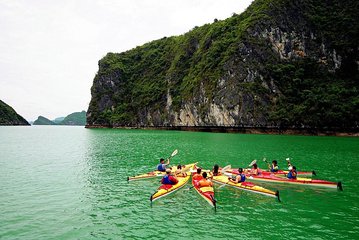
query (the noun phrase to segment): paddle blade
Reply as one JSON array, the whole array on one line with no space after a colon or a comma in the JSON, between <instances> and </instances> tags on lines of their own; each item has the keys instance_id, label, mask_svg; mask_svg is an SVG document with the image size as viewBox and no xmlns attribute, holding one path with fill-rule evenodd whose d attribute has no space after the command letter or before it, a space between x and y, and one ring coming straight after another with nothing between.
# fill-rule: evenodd
<instances>
[{"instance_id":1,"label":"paddle blade","mask_svg":"<svg viewBox=\"0 0 359 240\"><path fill-rule=\"evenodd\" d=\"M258 160L253 160L249 165L249 167L252 167L257 161Z\"/></svg>"},{"instance_id":2,"label":"paddle blade","mask_svg":"<svg viewBox=\"0 0 359 240\"><path fill-rule=\"evenodd\" d=\"M174 151L171 155L171 157L175 156L178 152L177 148L175 151L174 149Z\"/></svg>"},{"instance_id":3,"label":"paddle blade","mask_svg":"<svg viewBox=\"0 0 359 240\"><path fill-rule=\"evenodd\" d=\"M226 170L231 169L231 165L226 165L228 166L223 167L221 171L223 175L226 171Z\"/></svg>"},{"instance_id":4,"label":"paddle blade","mask_svg":"<svg viewBox=\"0 0 359 240\"><path fill-rule=\"evenodd\" d=\"M220 189L226 185L227 185L227 184L229 181L228 182L223 184L224 185L219 186L218 189Z\"/></svg>"}]
</instances>

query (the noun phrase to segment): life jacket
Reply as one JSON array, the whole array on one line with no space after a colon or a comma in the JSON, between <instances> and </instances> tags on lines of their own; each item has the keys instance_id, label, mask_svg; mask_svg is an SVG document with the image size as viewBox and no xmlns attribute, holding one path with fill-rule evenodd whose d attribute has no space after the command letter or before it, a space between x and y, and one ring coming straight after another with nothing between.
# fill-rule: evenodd
<instances>
[{"instance_id":1,"label":"life jacket","mask_svg":"<svg viewBox=\"0 0 359 240\"><path fill-rule=\"evenodd\" d=\"M165 172L166 170L165 164L158 164L157 169L158 171Z\"/></svg>"},{"instance_id":2,"label":"life jacket","mask_svg":"<svg viewBox=\"0 0 359 240\"><path fill-rule=\"evenodd\" d=\"M294 175L293 176L292 171L289 171L287 175L287 178L290 179L296 179L297 178L296 174L297 176L296 170Z\"/></svg>"},{"instance_id":3,"label":"life jacket","mask_svg":"<svg viewBox=\"0 0 359 240\"><path fill-rule=\"evenodd\" d=\"M198 182L200 187L207 187L211 186L211 182L207 180L203 179Z\"/></svg>"},{"instance_id":4,"label":"life jacket","mask_svg":"<svg viewBox=\"0 0 359 240\"><path fill-rule=\"evenodd\" d=\"M174 185L175 183L170 180L170 175L167 175L167 174L163 177L162 182L162 184L167 184Z\"/></svg>"},{"instance_id":5,"label":"life jacket","mask_svg":"<svg viewBox=\"0 0 359 240\"><path fill-rule=\"evenodd\" d=\"M243 174L240 174L241 179L240 182L245 182L246 178L245 174L241 173Z\"/></svg>"}]
</instances>

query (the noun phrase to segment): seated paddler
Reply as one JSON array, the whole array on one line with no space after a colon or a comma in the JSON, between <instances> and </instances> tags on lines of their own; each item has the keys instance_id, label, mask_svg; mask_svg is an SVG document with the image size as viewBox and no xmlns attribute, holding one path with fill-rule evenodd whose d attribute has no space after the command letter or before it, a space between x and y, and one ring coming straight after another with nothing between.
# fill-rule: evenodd
<instances>
[{"instance_id":1,"label":"seated paddler","mask_svg":"<svg viewBox=\"0 0 359 240\"><path fill-rule=\"evenodd\" d=\"M292 166L291 170L288 172L287 177L289 179L296 179L297 178L297 174L296 167L294 166Z\"/></svg>"},{"instance_id":2,"label":"seated paddler","mask_svg":"<svg viewBox=\"0 0 359 240\"><path fill-rule=\"evenodd\" d=\"M166 173L162 179L161 182L163 184L174 185L178 183L178 179L175 177L171 175L171 169L167 168L169 169L166 169Z\"/></svg>"},{"instance_id":3,"label":"seated paddler","mask_svg":"<svg viewBox=\"0 0 359 240\"><path fill-rule=\"evenodd\" d=\"M169 158L166 164L165 161L162 157L160 160L160 162L157 166L157 170L163 172L167 171L166 170L167 164L168 166L170 162Z\"/></svg>"},{"instance_id":4,"label":"seated paddler","mask_svg":"<svg viewBox=\"0 0 359 240\"><path fill-rule=\"evenodd\" d=\"M207 178L207 173L205 172L203 172L202 175L203 178L198 182L198 186L201 187L212 187L213 185L213 183L208 179Z\"/></svg>"},{"instance_id":5,"label":"seated paddler","mask_svg":"<svg viewBox=\"0 0 359 240\"><path fill-rule=\"evenodd\" d=\"M229 177L228 180L231 182L238 183L245 182L246 178L245 174L243 172L243 168L239 168L238 170L238 174L236 175L234 179L233 179Z\"/></svg>"}]
</instances>

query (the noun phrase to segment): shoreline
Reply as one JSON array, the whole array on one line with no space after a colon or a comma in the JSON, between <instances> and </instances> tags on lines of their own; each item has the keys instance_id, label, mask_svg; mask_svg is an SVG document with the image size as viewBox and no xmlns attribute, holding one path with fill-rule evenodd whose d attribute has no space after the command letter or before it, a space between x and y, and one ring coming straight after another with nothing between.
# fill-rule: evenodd
<instances>
[{"instance_id":1,"label":"shoreline","mask_svg":"<svg viewBox=\"0 0 359 240\"><path fill-rule=\"evenodd\" d=\"M140 126L142 127L117 126L101 125L85 125L85 128L91 128L124 129L131 129L154 130L184 131L201 132L226 133L231 133L254 134L262 134L285 135L293 135L316 136L344 136L359 137L359 129L343 130L322 129L304 128L289 128L267 127L238 127L216 126L187 126L155 127L154 126L148 127Z\"/></svg>"}]
</instances>

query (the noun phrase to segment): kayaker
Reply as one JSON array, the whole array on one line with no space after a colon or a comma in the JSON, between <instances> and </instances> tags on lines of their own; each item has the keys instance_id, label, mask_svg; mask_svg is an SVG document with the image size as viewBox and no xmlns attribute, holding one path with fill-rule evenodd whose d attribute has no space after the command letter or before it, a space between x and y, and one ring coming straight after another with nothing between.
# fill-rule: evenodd
<instances>
[{"instance_id":1,"label":"kayaker","mask_svg":"<svg viewBox=\"0 0 359 240\"><path fill-rule=\"evenodd\" d=\"M171 175L171 169L166 169L166 175L162 178L161 183L164 184L174 185L178 183L178 179L175 177Z\"/></svg>"},{"instance_id":2,"label":"kayaker","mask_svg":"<svg viewBox=\"0 0 359 240\"><path fill-rule=\"evenodd\" d=\"M297 178L297 174L296 167L294 166L292 166L292 169L288 172L287 177L289 179L296 179Z\"/></svg>"},{"instance_id":3,"label":"kayaker","mask_svg":"<svg viewBox=\"0 0 359 240\"><path fill-rule=\"evenodd\" d=\"M182 172L182 167L183 166L179 165L178 164L177 169L175 172L175 176L179 177L183 177L187 176L187 173L186 172Z\"/></svg>"},{"instance_id":4,"label":"kayaker","mask_svg":"<svg viewBox=\"0 0 359 240\"><path fill-rule=\"evenodd\" d=\"M201 174L201 170L203 170L201 168L197 168L197 170L196 174L195 174L191 177L196 180L201 180L203 178Z\"/></svg>"},{"instance_id":5,"label":"kayaker","mask_svg":"<svg viewBox=\"0 0 359 240\"><path fill-rule=\"evenodd\" d=\"M215 164L213 168L213 176L220 176L221 174L219 171L219 165L217 164Z\"/></svg>"},{"instance_id":6,"label":"kayaker","mask_svg":"<svg viewBox=\"0 0 359 240\"><path fill-rule=\"evenodd\" d=\"M213 185L213 183L209 180L207 178L207 174L208 173L204 172L202 174L202 179L198 182L198 186L201 187L212 187Z\"/></svg>"},{"instance_id":7,"label":"kayaker","mask_svg":"<svg viewBox=\"0 0 359 240\"><path fill-rule=\"evenodd\" d=\"M253 175L261 175L261 170L259 169L257 164L255 164L257 163L253 164L251 171L250 169L250 174Z\"/></svg>"},{"instance_id":8,"label":"kayaker","mask_svg":"<svg viewBox=\"0 0 359 240\"><path fill-rule=\"evenodd\" d=\"M163 172L167 171L166 170L167 164L168 166L170 162L169 158L166 164L165 161L162 157L160 160L160 164L157 165L157 170Z\"/></svg>"},{"instance_id":9,"label":"kayaker","mask_svg":"<svg viewBox=\"0 0 359 240\"><path fill-rule=\"evenodd\" d=\"M279 167L277 161L278 160L273 160L271 165L270 166L270 171L273 172L278 172L279 171Z\"/></svg>"},{"instance_id":10,"label":"kayaker","mask_svg":"<svg viewBox=\"0 0 359 240\"><path fill-rule=\"evenodd\" d=\"M243 173L243 169L241 168L238 169L238 175L234 178L236 179L233 179L229 177L228 179L231 183L232 182L236 183L245 182L246 178L245 174Z\"/></svg>"}]
</instances>

